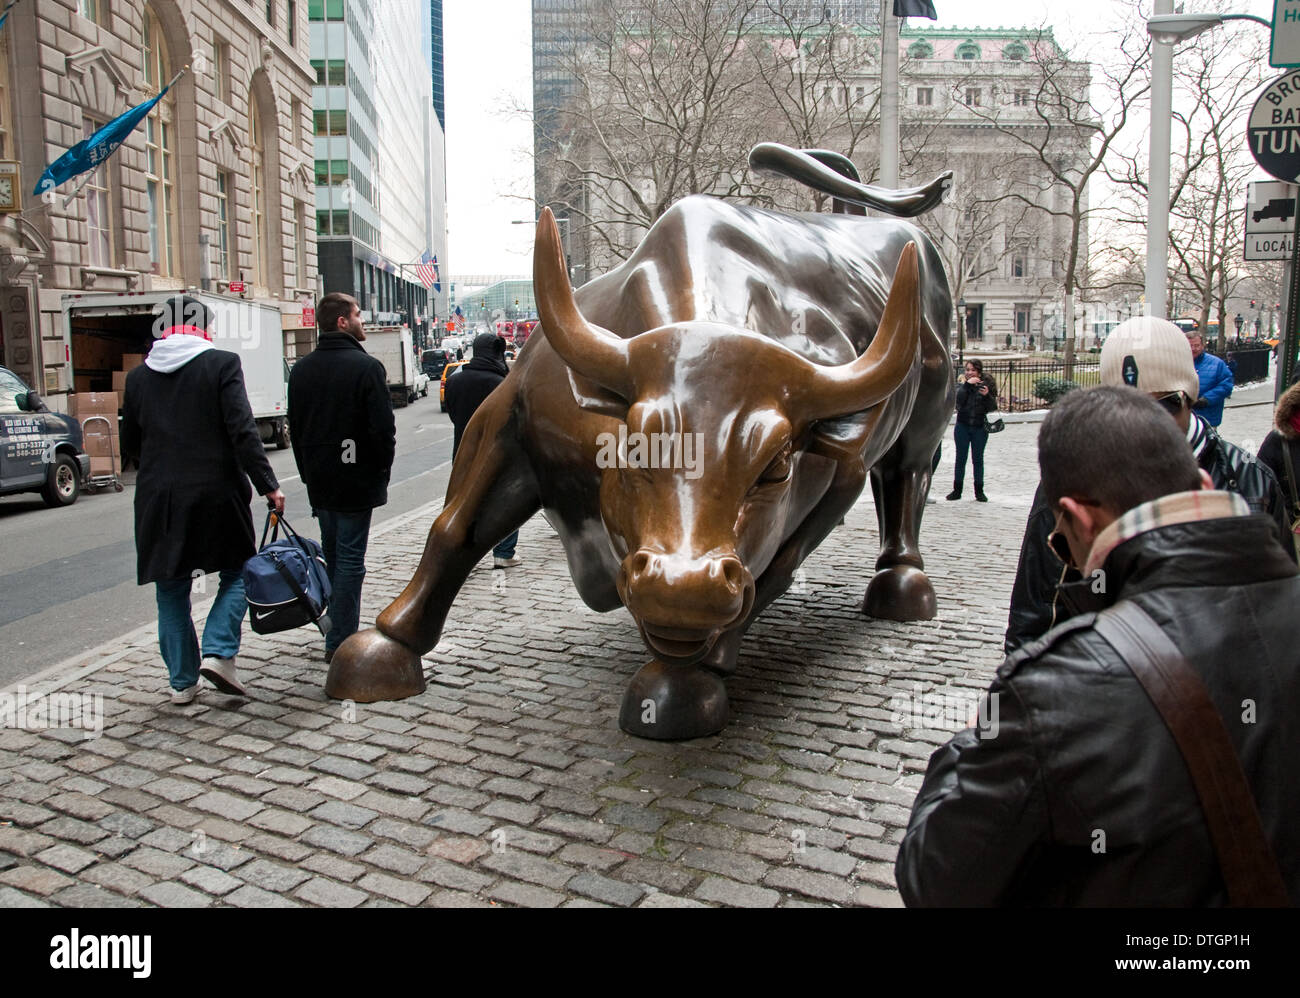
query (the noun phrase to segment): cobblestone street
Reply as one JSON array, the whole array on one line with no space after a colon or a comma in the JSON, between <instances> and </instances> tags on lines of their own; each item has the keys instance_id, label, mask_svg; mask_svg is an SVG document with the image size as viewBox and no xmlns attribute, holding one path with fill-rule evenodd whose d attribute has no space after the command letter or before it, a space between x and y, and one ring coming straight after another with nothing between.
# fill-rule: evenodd
<instances>
[{"instance_id":1,"label":"cobblestone street","mask_svg":"<svg viewBox=\"0 0 1300 998\"><path fill-rule=\"evenodd\" d=\"M312 628L262 638L245 631L240 666L254 696L240 701L208 689L188 708L167 703L166 676L151 627L95 652L27 688L102 695L105 718L100 738L75 729L0 730L0 906L622 906L897 906L892 865L929 754L968 719L997 665L1021 535L1035 484L1037 422L1017 422L989 441L986 503L946 501L954 458L949 434L922 532L922 549L940 601L937 619L912 625L870 620L859 611L878 545L869 489L842 527L807 561L798 588L775 603L751 630L729 687L733 720L719 736L674 745L631 738L616 726L623 687L648 657L628 613L592 614L577 598L557 538L539 515L521 531L522 567L503 573L479 566L453 606L440 646L425 658L428 690L404 702L348 706L325 699L321 638ZM399 592L415 567L436 503L372 534L363 607L364 626ZM1270 405L1229 408L1223 436L1257 445L1270 426Z\"/></svg>"}]
</instances>

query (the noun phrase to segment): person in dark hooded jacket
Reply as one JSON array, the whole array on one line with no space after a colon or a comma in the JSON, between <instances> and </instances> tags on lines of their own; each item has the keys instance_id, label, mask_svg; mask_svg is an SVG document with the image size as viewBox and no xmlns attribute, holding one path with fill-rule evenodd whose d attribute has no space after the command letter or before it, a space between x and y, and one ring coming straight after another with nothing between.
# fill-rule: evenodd
<instances>
[{"instance_id":1,"label":"person in dark hooded jacket","mask_svg":"<svg viewBox=\"0 0 1300 998\"><path fill-rule=\"evenodd\" d=\"M1284 392L1277 404L1274 416L1275 429L1266 436L1258 452L1258 458L1272 470L1279 483L1286 514L1285 518L1289 533L1290 550L1300 557L1300 534L1295 533L1300 521L1300 381Z\"/></svg>"},{"instance_id":2,"label":"person in dark hooded jacket","mask_svg":"<svg viewBox=\"0 0 1300 998\"><path fill-rule=\"evenodd\" d=\"M505 358L506 341L493 333L481 333L475 338L472 348L472 359L447 379L445 399L446 409L454 425L453 460L472 417L479 407L509 373ZM518 537L517 529L499 542L493 550L494 568L516 567L521 561L515 554Z\"/></svg>"},{"instance_id":3,"label":"person in dark hooded jacket","mask_svg":"<svg viewBox=\"0 0 1300 998\"><path fill-rule=\"evenodd\" d=\"M223 692L243 696L234 665L247 606L241 575L242 564L255 553L255 534L249 507L251 491L248 479L282 514L285 502L260 440L245 389L240 359L235 353L215 349L208 331L214 315L200 299L179 295L165 302L155 324L156 340L144 364L128 373L123 402L122 451L140 459L134 500L138 584L156 583L160 650L169 673L173 704L193 702L201 675ZM205 573L220 572L220 584L203 633L202 658L191 617L191 594Z\"/></svg>"}]
</instances>

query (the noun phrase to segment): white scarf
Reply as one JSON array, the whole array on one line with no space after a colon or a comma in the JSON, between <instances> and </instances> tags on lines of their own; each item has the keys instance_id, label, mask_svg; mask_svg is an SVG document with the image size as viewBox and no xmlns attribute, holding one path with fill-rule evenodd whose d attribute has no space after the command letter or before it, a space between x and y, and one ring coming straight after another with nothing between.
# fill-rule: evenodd
<instances>
[{"instance_id":1,"label":"white scarf","mask_svg":"<svg viewBox=\"0 0 1300 998\"><path fill-rule=\"evenodd\" d=\"M161 373L173 373L201 354L214 348L214 343L197 336L177 333L168 336L155 342L145 362L149 368Z\"/></svg>"}]
</instances>

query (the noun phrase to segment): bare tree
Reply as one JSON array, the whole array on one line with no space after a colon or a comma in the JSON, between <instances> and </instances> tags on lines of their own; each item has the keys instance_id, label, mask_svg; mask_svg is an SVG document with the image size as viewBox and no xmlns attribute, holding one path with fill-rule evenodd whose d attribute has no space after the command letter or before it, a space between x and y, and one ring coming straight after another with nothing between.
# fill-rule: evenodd
<instances>
[{"instance_id":1,"label":"bare tree","mask_svg":"<svg viewBox=\"0 0 1300 998\"><path fill-rule=\"evenodd\" d=\"M753 112L753 92L759 84L754 58L747 52L747 34L760 0L641 0L593 7L584 37L576 38L563 57L564 69L574 82L567 100L546 122L555 175L548 180L558 196L550 202L582 227L568 237L581 239L598 256L610 262L626 258L652 224L677 200L694 192L737 197L745 192L748 150L762 137L760 119Z\"/></svg>"},{"instance_id":2,"label":"bare tree","mask_svg":"<svg viewBox=\"0 0 1300 998\"><path fill-rule=\"evenodd\" d=\"M1074 61L1045 30L1029 45L1025 86L1008 101L993 101L988 105L972 105L969 110L1018 146L1037 169L1025 173L1022 187L1009 194L1058 222L1066 333L1065 358L1067 377L1074 362L1076 294L1087 271L1087 228L1097 209L1089 204L1089 183L1102 172L1118 136L1130 125L1135 108L1148 91L1150 39L1135 7L1131 8L1120 25L1107 33L1115 40L1115 60L1094 62L1091 81L1088 63Z\"/></svg>"}]
</instances>

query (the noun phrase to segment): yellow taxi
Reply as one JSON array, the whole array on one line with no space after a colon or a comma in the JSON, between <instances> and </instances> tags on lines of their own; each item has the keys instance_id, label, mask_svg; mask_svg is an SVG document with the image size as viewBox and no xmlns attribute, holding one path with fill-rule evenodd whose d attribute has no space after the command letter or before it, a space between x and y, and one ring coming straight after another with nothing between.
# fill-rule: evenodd
<instances>
[{"instance_id":1,"label":"yellow taxi","mask_svg":"<svg viewBox=\"0 0 1300 998\"><path fill-rule=\"evenodd\" d=\"M446 389L449 376L459 372L467 361L454 361L446 365L442 371L440 383L440 411L446 412Z\"/></svg>"}]
</instances>

